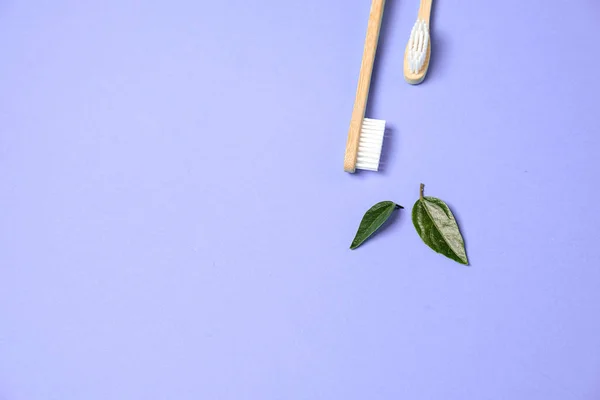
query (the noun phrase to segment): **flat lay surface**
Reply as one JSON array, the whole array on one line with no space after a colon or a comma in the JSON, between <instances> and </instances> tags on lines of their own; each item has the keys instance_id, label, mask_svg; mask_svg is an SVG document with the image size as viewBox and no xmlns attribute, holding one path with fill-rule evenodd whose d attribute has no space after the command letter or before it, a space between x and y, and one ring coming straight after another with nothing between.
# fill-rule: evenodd
<instances>
[{"instance_id":1,"label":"flat lay surface","mask_svg":"<svg viewBox=\"0 0 600 400\"><path fill-rule=\"evenodd\" d=\"M29 2L0 0L0 400L192 399L215 400L409 399L414 400L592 400L600 398L600 255L597 250L600 215L593 200L600 198L600 123L597 116L600 4L595 0L474 2L434 0L431 25L431 63L424 83L412 87L403 80L403 52L418 12L418 1L387 1L366 116L387 121L381 172L344 173L343 159L370 8L369 0L142 2L130 0ZM427 195L442 198L453 211L463 234L470 266L462 265L428 249L412 226L411 211L423 182ZM364 212L384 199L403 205L384 228L354 251L349 248Z\"/></svg>"}]
</instances>

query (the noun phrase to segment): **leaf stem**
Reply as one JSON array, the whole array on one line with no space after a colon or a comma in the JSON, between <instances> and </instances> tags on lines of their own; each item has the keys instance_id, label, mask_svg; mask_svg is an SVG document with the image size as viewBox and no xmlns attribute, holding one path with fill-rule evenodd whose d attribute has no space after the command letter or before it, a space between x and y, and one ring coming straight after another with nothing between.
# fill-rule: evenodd
<instances>
[{"instance_id":1,"label":"leaf stem","mask_svg":"<svg viewBox=\"0 0 600 400\"><path fill-rule=\"evenodd\" d=\"M420 200L423 200L424 196L424 185L422 182L420 185Z\"/></svg>"}]
</instances>

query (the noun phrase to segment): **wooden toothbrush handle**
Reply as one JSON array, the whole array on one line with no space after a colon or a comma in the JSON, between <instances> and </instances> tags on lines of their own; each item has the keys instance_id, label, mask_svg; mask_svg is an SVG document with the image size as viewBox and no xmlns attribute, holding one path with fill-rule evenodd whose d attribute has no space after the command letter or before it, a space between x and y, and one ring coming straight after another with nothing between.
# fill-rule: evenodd
<instances>
[{"instance_id":1,"label":"wooden toothbrush handle","mask_svg":"<svg viewBox=\"0 0 600 400\"><path fill-rule=\"evenodd\" d=\"M373 0L371 6L359 77L355 99L348 136L344 164L344 170L347 172L354 172L356 166L360 135L361 128L365 113L369 92L372 74L381 26L384 8L385 0Z\"/></svg>"},{"instance_id":2,"label":"wooden toothbrush handle","mask_svg":"<svg viewBox=\"0 0 600 400\"><path fill-rule=\"evenodd\" d=\"M424 20L428 25L430 21L431 10L432 6L432 0L421 0L418 16L419 21L420 20Z\"/></svg>"}]
</instances>

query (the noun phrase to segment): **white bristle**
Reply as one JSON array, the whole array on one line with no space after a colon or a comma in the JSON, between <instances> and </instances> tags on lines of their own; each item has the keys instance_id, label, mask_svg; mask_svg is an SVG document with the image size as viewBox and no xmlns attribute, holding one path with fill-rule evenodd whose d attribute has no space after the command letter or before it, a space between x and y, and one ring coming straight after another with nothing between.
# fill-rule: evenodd
<instances>
[{"instance_id":1,"label":"white bristle","mask_svg":"<svg viewBox=\"0 0 600 400\"><path fill-rule=\"evenodd\" d=\"M409 52L407 56L407 59L410 71L415 74L421 71L424 65L430 40L429 33L429 29L427 23L423 20L417 20L412 28L408 44Z\"/></svg>"},{"instance_id":2,"label":"white bristle","mask_svg":"<svg viewBox=\"0 0 600 400\"><path fill-rule=\"evenodd\" d=\"M368 118L364 118L360 134L356 168L364 170L378 171L383 145L383 141L386 121Z\"/></svg>"}]
</instances>

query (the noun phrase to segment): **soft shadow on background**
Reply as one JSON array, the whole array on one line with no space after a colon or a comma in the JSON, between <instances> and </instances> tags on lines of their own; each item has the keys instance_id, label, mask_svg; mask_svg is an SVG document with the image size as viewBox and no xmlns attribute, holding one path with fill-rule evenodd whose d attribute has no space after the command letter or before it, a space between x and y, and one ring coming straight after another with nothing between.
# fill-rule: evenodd
<instances>
[{"instance_id":1,"label":"soft shadow on background","mask_svg":"<svg viewBox=\"0 0 600 400\"><path fill-rule=\"evenodd\" d=\"M382 152L381 154L379 172L385 174L389 169L390 162L392 155L396 149L396 142L398 138L395 134L395 127L390 125L386 123L386 126L384 136Z\"/></svg>"},{"instance_id":2,"label":"soft shadow on background","mask_svg":"<svg viewBox=\"0 0 600 400\"><path fill-rule=\"evenodd\" d=\"M381 70L383 65L386 65L387 61L387 56L393 54L397 49L391 48L390 42L394 20L397 19L397 13L399 8L400 0L390 0L386 2L379 38L377 50L371 80L369 95L366 110L366 116L373 115L377 103L377 99L375 95L381 88L379 87Z\"/></svg>"},{"instance_id":3,"label":"soft shadow on background","mask_svg":"<svg viewBox=\"0 0 600 400\"><path fill-rule=\"evenodd\" d=\"M431 52L430 62L428 72L423 83L425 83L430 79L436 80L443 76L442 66L446 64L448 59L448 45L447 36L437 30L437 25L438 17L436 11L438 1L433 1L432 6L430 24Z\"/></svg>"}]
</instances>

